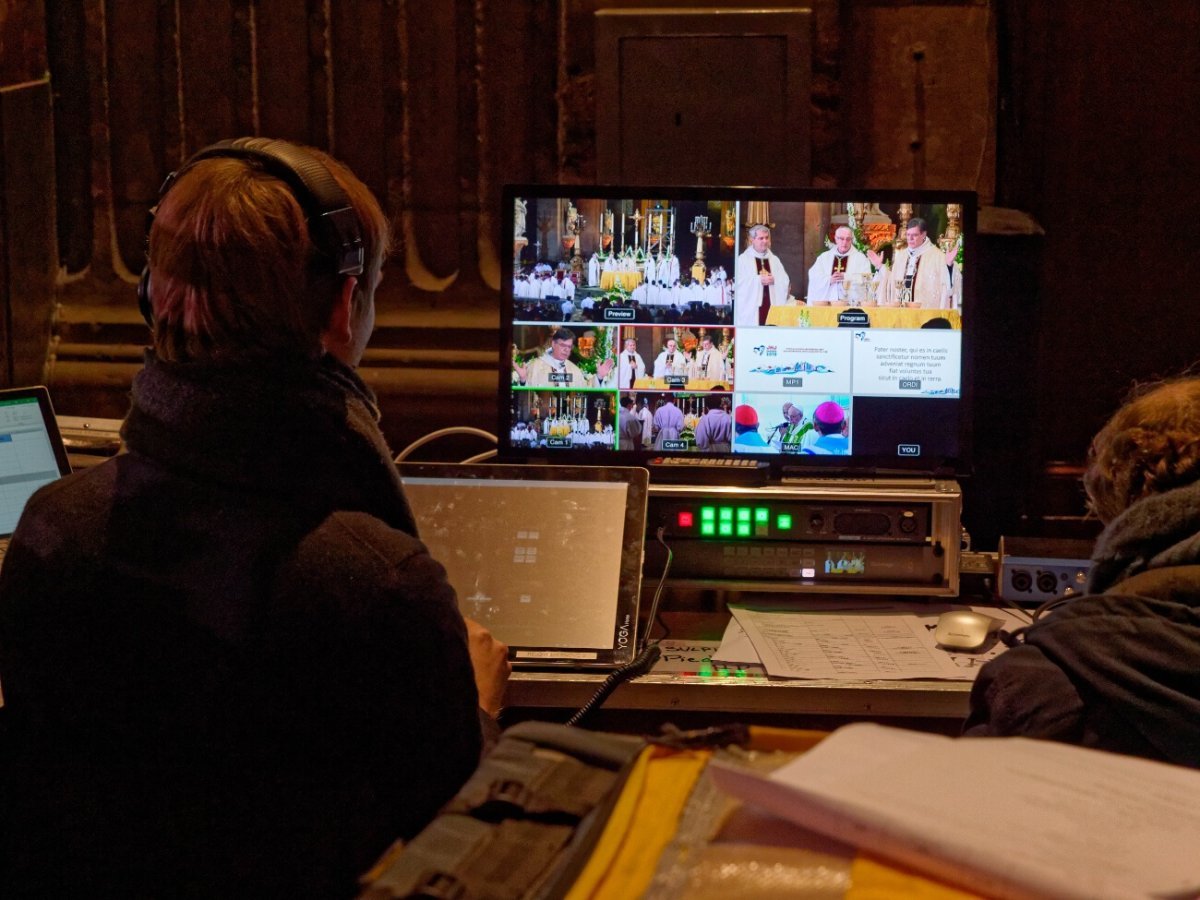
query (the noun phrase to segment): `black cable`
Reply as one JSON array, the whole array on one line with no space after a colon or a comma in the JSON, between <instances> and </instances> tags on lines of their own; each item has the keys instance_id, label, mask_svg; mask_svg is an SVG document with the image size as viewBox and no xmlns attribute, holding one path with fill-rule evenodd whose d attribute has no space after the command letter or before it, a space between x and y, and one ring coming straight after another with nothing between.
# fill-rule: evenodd
<instances>
[{"instance_id":1,"label":"black cable","mask_svg":"<svg viewBox=\"0 0 1200 900\"><path fill-rule=\"evenodd\" d=\"M1063 595L1052 598L1044 602L1035 609L1032 616L1034 622L1038 621L1044 616L1055 609L1082 596L1082 594L1068 587Z\"/></svg>"},{"instance_id":2,"label":"black cable","mask_svg":"<svg viewBox=\"0 0 1200 900\"><path fill-rule=\"evenodd\" d=\"M629 663L611 673L587 702L565 722L569 727L578 725L603 703L620 684L632 678L647 673L659 659L661 652L657 642L650 642L649 637L654 625L661 596L672 562L673 554L670 548L664 541L665 526L658 526L656 537L666 550L667 558L662 570L652 602L645 632L640 640L641 648L636 657Z\"/></svg>"},{"instance_id":3,"label":"black cable","mask_svg":"<svg viewBox=\"0 0 1200 900\"><path fill-rule=\"evenodd\" d=\"M1034 616L1028 610L1009 598L1000 595L999 599L1003 601L1006 605L1019 614L1028 624L1032 624L1035 620Z\"/></svg>"},{"instance_id":4,"label":"black cable","mask_svg":"<svg viewBox=\"0 0 1200 900\"><path fill-rule=\"evenodd\" d=\"M646 630L641 641L642 647L646 646L657 619L659 603L671 566L673 558L673 552L664 540L665 526L660 525L656 532L656 538L666 551L667 555L655 592L647 619ZM663 624L664 632L669 633L669 629Z\"/></svg>"},{"instance_id":5,"label":"black cable","mask_svg":"<svg viewBox=\"0 0 1200 900\"><path fill-rule=\"evenodd\" d=\"M1024 635L1031 625L1040 621L1043 617L1057 608L1078 599L1085 595L1068 587L1063 595L1046 600L1033 611L1030 624L1017 629L1012 632L1001 632L1001 640L1009 647L1016 646L1024 640Z\"/></svg>"},{"instance_id":6,"label":"black cable","mask_svg":"<svg viewBox=\"0 0 1200 900\"><path fill-rule=\"evenodd\" d=\"M609 695L622 683L633 677L644 674L658 661L661 651L657 643L646 645L631 662L611 673L591 698L564 723L569 726L578 726L606 700Z\"/></svg>"}]
</instances>

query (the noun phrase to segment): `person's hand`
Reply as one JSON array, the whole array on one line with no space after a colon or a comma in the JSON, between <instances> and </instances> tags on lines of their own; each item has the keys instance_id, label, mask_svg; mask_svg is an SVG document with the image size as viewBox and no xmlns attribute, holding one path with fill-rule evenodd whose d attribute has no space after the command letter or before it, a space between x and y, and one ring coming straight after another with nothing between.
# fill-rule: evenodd
<instances>
[{"instance_id":1,"label":"person's hand","mask_svg":"<svg viewBox=\"0 0 1200 900\"><path fill-rule=\"evenodd\" d=\"M870 262L874 267L879 268L882 266L883 259L881 254L872 249L867 252L867 256Z\"/></svg>"},{"instance_id":2,"label":"person's hand","mask_svg":"<svg viewBox=\"0 0 1200 900\"><path fill-rule=\"evenodd\" d=\"M495 719L503 706L503 699L511 667L509 662L507 645L495 639L487 628L470 618L464 618L467 629L468 648L479 698L479 706Z\"/></svg>"},{"instance_id":3,"label":"person's hand","mask_svg":"<svg viewBox=\"0 0 1200 900\"><path fill-rule=\"evenodd\" d=\"M840 283L844 281L845 276L843 272L833 272L830 277L830 281L834 283Z\"/></svg>"},{"instance_id":4,"label":"person's hand","mask_svg":"<svg viewBox=\"0 0 1200 900\"><path fill-rule=\"evenodd\" d=\"M597 373L600 380L607 378L615 363L614 359L610 357L598 365Z\"/></svg>"},{"instance_id":5,"label":"person's hand","mask_svg":"<svg viewBox=\"0 0 1200 900\"><path fill-rule=\"evenodd\" d=\"M759 274L761 284L765 286L773 285L775 282L774 275L768 272L763 272Z\"/></svg>"}]
</instances>

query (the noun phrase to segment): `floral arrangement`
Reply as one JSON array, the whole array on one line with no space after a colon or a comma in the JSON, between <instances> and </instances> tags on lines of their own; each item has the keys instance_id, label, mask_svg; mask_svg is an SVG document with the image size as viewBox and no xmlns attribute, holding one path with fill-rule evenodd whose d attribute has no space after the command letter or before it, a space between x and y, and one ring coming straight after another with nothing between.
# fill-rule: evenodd
<instances>
[{"instance_id":1,"label":"floral arrangement","mask_svg":"<svg viewBox=\"0 0 1200 900\"><path fill-rule=\"evenodd\" d=\"M615 286L607 291L603 294L603 299L610 304L625 304L629 303L631 296L630 292L626 291L619 283Z\"/></svg>"},{"instance_id":2,"label":"floral arrangement","mask_svg":"<svg viewBox=\"0 0 1200 900\"><path fill-rule=\"evenodd\" d=\"M690 445L695 443L695 430L700 418L693 413L689 413L684 416L684 424L679 436L679 439L687 441Z\"/></svg>"},{"instance_id":3,"label":"floral arrangement","mask_svg":"<svg viewBox=\"0 0 1200 900\"><path fill-rule=\"evenodd\" d=\"M516 385L520 383L520 377L516 371L516 367L520 366L524 367L533 359L540 355L538 351L523 354L519 352L514 344L512 352L513 370L511 375L513 384Z\"/></svg>"},{"instance_id":4,"label":"floral arrangement","mask_svg":"<svg viewBox=\"0 0 1200 900\"><path fill-rule=\"evenodd\" d=\"M611 357L611 345L610 328L602 327L595 329L595 338L582 337L578 338L572 351L571 360L586 374L595 376L599 363ZM585 356L585 350L590 351Z\"/></svg>"},{"instance_id":5,"label":"floral arrangement","mask_svg":"<svg viewBox=\"0 0 1200 900\"><path fill-rule=\"evenodd\" d=\"M852 242L855 249L864 254L872 249L858 221L853 203L847 203L848 223L852 233Z\"/></svg>"}]
</instances>

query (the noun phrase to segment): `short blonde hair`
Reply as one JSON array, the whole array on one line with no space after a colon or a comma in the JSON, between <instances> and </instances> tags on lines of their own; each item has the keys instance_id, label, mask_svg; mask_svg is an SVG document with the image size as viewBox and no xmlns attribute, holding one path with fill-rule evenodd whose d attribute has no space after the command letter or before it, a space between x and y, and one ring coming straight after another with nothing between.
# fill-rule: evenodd
<instances>
[{"instance_id":1,"label":"short blonde hair","mask_svg":"<svg viewBox=\"0 0 1200 900\"><path fill-rule=\"evenodd\" d=\"M159 358L167 361L242 360L284 355L316 359L321 353L321 334L327 324L343 280L310 237L304 209L290 187L257 159L218 157L202 159L186 169L161 201L149 234L150 295L154 320L154 345ZM370 190L342 164L319 150L302 148L322 162L347 195L358 220L366 255L355 301L360 304L376 284L384 258L390 250L390 225Z\"/></svg>"},{"instance_id":2,"label":"short blonde hair","mask_svg":"<svg viewBox=\"0 0 1200 900\"><path fill-rule=\"evenodd\" d=\"M1140 386L1092 440L1084 482L1090 508L1106 524L1140 499L1200 480L1200 378L1189 377Z\"/></svg>"}]
</instances>

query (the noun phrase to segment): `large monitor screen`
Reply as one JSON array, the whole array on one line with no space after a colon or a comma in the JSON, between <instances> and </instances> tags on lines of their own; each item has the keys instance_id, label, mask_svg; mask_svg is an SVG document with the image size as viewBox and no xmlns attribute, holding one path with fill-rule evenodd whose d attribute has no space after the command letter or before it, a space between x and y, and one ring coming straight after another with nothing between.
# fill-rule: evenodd
<instances>
[{"instance_id":1,"label":"large monitor screen","mask_svg":"<svg viewBox=\"0 0 1200 900\"><path fill-rule=\"evenodd\" d=\"M499 434L502 457L579 462L643 462L660 456L766 460L783 473L894 470L951 474L965 469L976 198L972 192L514 185L505 188Z\"/></svg>"}]
</instances>

